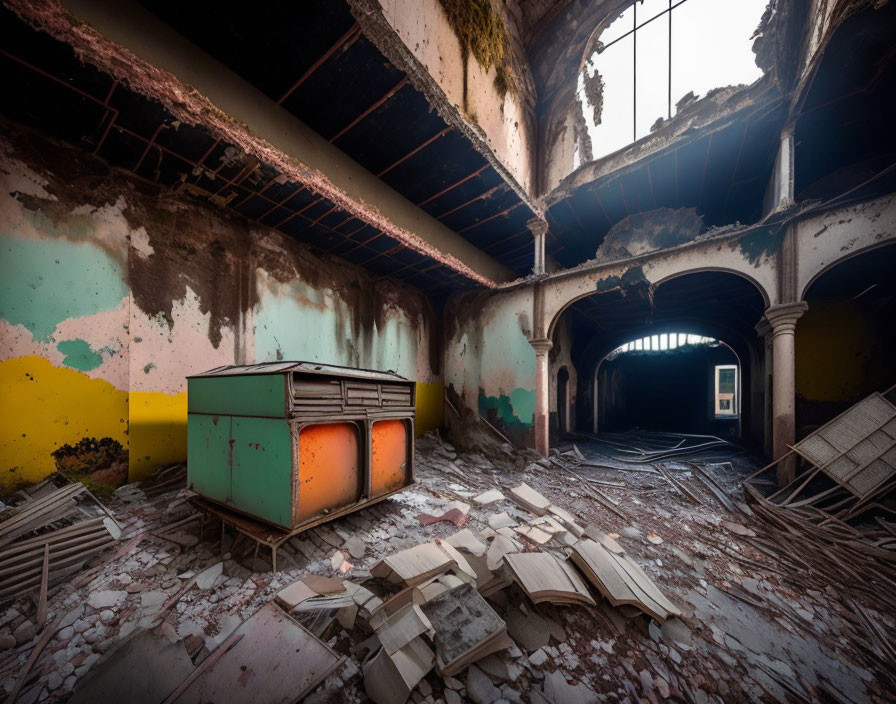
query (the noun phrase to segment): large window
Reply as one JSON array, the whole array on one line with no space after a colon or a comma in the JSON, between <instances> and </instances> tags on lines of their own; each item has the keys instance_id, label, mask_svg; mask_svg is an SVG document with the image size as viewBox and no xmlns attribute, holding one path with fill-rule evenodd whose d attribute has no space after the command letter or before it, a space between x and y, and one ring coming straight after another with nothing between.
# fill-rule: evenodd
<instances>
[{"instance_id":1,"label":"large window","mask_svg":"<svg viewBox=\"0 0 896 704\"><path fill-rule=\"evenodd\" d=\"M678 101L689 93L699 96L716 87L752 83L761 76L752 51L752 38L768 0L638 0L600 34L598 48L588 61L579 77L578 90L592 146L593 159L605 156L647 135L658 118L673 118ZM587 86L602 86L598 97ZM599 100L599 107L592 103L592 99Z\"/></svg>"},{"instance_id":2,"label":"large window","mask_svg":"<svg viewBox=\"0 0 896 704\"><path fill-rule=\"evenodd\" d=\"M737 365L716 365L715 370L715 415L725 417L737 416Z\"/></svg>"},{"instance_id":3,"label":"large window","mask_svg":"<svg viewBox=\"0 0 896 704\"><path fill-rule=\"evenodd\" d=\"M688 345L697 346L718 345L718 340L708 337L686 333L676 333L672 332L651 335L628 342L616 348L607 356L607 360L613 359L622 354L635 351L654 352L676 349Z\"/></svg>"}]
</instances>

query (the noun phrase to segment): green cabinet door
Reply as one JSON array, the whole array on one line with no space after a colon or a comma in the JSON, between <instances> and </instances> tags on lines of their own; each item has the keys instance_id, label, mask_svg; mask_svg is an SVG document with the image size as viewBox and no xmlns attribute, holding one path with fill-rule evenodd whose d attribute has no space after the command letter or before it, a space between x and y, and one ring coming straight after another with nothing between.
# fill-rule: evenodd
<instances>
[{"instance_id":1,"label":"green cabinet door","mask_svg":"<svg viewBox=\"0 0 896 704\"><path fill-rule=\"evenodd\" d=\"M188 486L197 493L210 499L224 503L231 502L231 463L230 458L231 416L188 414Z\"/></svg>"},{"instance_id":2,"label":"green cabinet door","mask_svg":"<svg viewBox=\"0 0 896 704\"><path fill-rule=\"evenodd\" d=\"M231 483L232 488L231 504L240 510L276 525L288 528L292 528L292 477L293 473L292 436L290 424L284 419L233 417L232 421L231 436L233 443Z\"/></svg>"}]
</instances>

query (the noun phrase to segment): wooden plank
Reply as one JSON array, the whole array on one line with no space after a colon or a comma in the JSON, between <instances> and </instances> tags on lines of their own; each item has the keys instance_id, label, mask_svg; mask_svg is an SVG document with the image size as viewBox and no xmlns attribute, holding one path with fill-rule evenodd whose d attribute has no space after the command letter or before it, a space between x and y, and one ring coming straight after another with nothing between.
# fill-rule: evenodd
<instances>
[{"instance_id":1,"label":"wooden plank","mask_svg":"<svg viewBox=\"0 0 896 704\"><path fill-rule=\"evenodd\" d=\"M47 597L49 570L49 544L45 544L44 550L41 580L41 585L38 604L37 615L37 627L42 628L45 624L47 613Z\"/></svg>"},{"instance_id":2,"label":"wooden plank","mask_svg":"<svg viewBox=\"0 0 896 704\"><path fill-rule=\"evenodd\" d=\"M35 537L17 542L0 552L0 564L15 555L29 550L35 547L41 546L47 542L58 544L61 539L69 539L88 532L94 531L98 525L102 525L104 518L97 517Z\"/></svg>"},{"instance_id":3,"label":"wooden plank","mask_svg":"<svg viewBox=\"0 0 896 704\"><path fill-rule=\"evenodd\" d=\"M69 485L43 497L36 499L18 508L17 512L10 518L0 524L0 546L5 545L23 535L65 515L69 511L68 503L85 491L85 487L79 483Z\"/></svg>"},{"instance_id":4,"label":"wooden plank","mask_svg":"<svg viewBox=\"0 0 896 704\"><path fill-rule=\"evenodd\" d=\"M73 541L66 541L70 546L60 549L56 546L52 546L52 556L54 561L90 548L112 539L104 527L100 533L100 531L82 536ZM39 548L34 548L32 553L23 556L25 561L13 563L7 562L11 565L0 570L0 578L7 577L12 574L16 574L38 568L43 560L43 550Z\"/></svg>"},{"instance_id":5,"label":"wooden plank","mask_svg":"<svg viewBox=\"0 0 896 704\"><path fill-rule=\"evenodd\" d=\"M40 570L36 569L25 575L18 575L0 584L0 602L16 596L22 591L39 586ZM76 553L60 561L51 560L50 566L51 570L49 577L51 584L54 580L54 571L58 572L74 564L82 563L91 555L104 549L115 541L110 538L105 542L85 550L80 550Z\"/></svg>"}]
</instances>

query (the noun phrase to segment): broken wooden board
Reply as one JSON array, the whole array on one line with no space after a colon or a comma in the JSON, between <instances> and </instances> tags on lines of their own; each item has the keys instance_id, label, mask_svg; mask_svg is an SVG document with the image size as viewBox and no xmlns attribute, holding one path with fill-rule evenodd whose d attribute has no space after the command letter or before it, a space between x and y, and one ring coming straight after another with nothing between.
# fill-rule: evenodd
<instances>
[{"instance_id":1,"label":"broken wooden board","mask_svg":"<svg viewBox=\"0 0 896 704\"><path fill-rule=\"evenodd\" d=\"M391 655L382 647L362 665L366 693L375 704L405 704L411 692L432 667L434 662L434 654L421 637L417 637L401 649Z\"/></svg>"},{"instance_id":2,"label":"broken wooden board","mask_svg":"<svg viewBox=\"0 0 896 704\"><path fill-rule=\"evenodd\" d=\"M436 670L442 676L451 676L461 671L471 663L497 651L510 647L513 643L506 634L506 624L477 591L468 585L463 585L437 596L421 607L435 628L434 642L436 649Z\"/></svg>"},{"instance_id":3,"label":"broken wooden board","mask_svg":"<svg viewBox=\"0 0 896 704\"><path fill-rule=\"evenodd\" d=\"M525 482L511 490L511 498L522 507L539 516L545 515L551 503L541 494L527 485Z\"/></svg>"},{"instance_id":4,"label":"broken wooden board","mask_svg":"<svg viewBox=\"0 0 896 704\"><path fill-rule=\"evenodd\" d=\"M186 679L190 676L194 668L182 641L171 639L158 629L139 631L128 637L96 663L78 683L70 701L74 704L92 704L96 702L127 702L135 704L159 704Z\"/></svg>"},{"instance_id":5,"label":"broken wooden board","mask_svg":"<svg viewBox=\"0 0 896 704\"><path fill-rule=\"evenodd\" d=\"M0 603L40 587L42 582L45 546L49 545L47 584L51 585L77 569L92 555L106 549L116 542L106 523L117 526L107 518L99 517L45 533L39 536L9 544L0 551Z\"/></svg>"},{"instance_id":6,"label":"broken wooden board","mask_svg":"<svg viewBox=\"0 0 896 704\"><path fill-rule=\"evenodd\" d=\"M433 627L428 618L417 604L409 603L391 615L376 629L376 633L383 647L390 656L404 647L412 640L421 635L433 633Z\"/></svg>"},{"instance_id":7,"label":"broken wooden board","mask_svg":"<svg viewBox=\"0 0 896 704\"><path fill-rule=\"evenodd\" d=\"M596 605L584 581L566 560L562 560L549 553L535 552L531 553L510 553L503 557L514 578L534 603L546 601L556 603Z\"/></svg>"},{"instance_id":8,"label":"broken wooden board","mask_svg":"<svg viewBox=\"0 0 896 704\"><path fill-rule=\"evenodd\" d=\"M283 608L288 611L292 610L305 601L319 595L304 582L300 580L280 590L275 597L275 601Z\"/></svg>"},{"instance_id":9,"label":"broken wooden board","mask_svg":"<svg viewBox=\"0 0 896 704\"><path fill-rule=\"evenodd\" d=\"M896 475L896 407L879 393L874 393L853 406L793 446L794 450L819 468L828 476L859 498L867 498Z\"/></svg>"},{"instance_id":10,"label":"broken wooden board","mask_svg":"<svg viewBox=\"0 0 896 704\"><path fill-rule=\"evenodd\" d=\"M680 616L679 609L665 597L646 573L608 535L601 543L587 539L579 541L573 548L571 559L582 571L588 579L605 597L613 606L626 605L634 606L661 622L672 616Z\"/></svg>"},{"instance_id":11,"label":"broken wooden board","mask_svg":"<svg viewBox=\"0 0 896 704\"><path fill-rule=\"evenodd\" d=\"M75 499L80 495L86 492L86 488L80 483L72 483L52 492L31 500L19 506L14 507L12 515L0 524L0 546L6 545L34 530L38 529L64 517L75 509Z\"/></svg>"},{"instance_id":12,"label":"broken wooden board","mask_svg":"<svg viewBox=\"0 0 896 704\"><path fill-rule=\"evenodd\" d=\"M176 701L185 703L224 702L231 704L252 704L256 702L269 702L273 704L292 704L303 697L341 665L343 658L273 604L269 603L244 622L234 633L243 635L242 640L199 676Z\"/></svg>"},{"instance_id":13,"label":"broken wooden board","mask_svg":"<svg viewBox=\"0 0 896 704\"><path fill-rule=\"evenodd\" d=\"M412 586L419 584L438 574L457 566L454 557L434 541L415 546L388 556L379 561L371 567L370 572L372 576L386 579L394 584L403 583Z\"/></svg>"}]
</instances>

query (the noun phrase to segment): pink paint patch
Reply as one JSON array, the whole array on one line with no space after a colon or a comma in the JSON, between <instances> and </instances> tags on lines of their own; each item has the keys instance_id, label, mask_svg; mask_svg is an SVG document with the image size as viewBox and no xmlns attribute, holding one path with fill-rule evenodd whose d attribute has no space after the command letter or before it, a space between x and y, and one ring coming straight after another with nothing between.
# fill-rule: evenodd
<instances>
[{"instance_id":1,"label":"pink paint patch","mask_svg":"<svg viewBox=\"0 0 896 704\"><path fill-rule=\"evenodd\" d=\"M437 516L425 513L421 513L417 517L422 525L427 526L439 522L444 521L453 523L456 527L460 527L464 525L468 518L468 514L463 512L456 508L453 508L441 515Z\"/></svg>"},{"instance_id":2,"label":"pink paint patch","mask_svg":"<svg viewBox=\"0 0 896 704\"><path fill-rule=\"evenodd\" d=\"M246 669L239 675L238 681L241 686L246 687L250 679L255 676L254 670L250 669Z\"/></svg>"}]
</instances>

